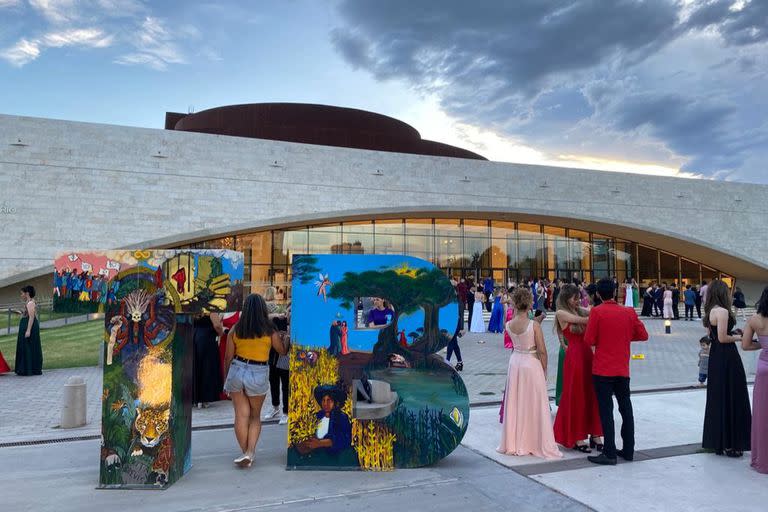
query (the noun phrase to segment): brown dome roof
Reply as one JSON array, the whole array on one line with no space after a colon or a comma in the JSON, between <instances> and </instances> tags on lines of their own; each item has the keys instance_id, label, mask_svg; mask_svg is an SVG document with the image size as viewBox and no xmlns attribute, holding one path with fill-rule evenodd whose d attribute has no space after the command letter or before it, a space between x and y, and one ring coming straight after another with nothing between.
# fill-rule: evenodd
<instances>
[{"instance_id":1,"label":"brown dome roof","mask_svg":"<svg viewBox=\"0 0 768 512\"><path fill-rule=\"evenodd\" d=\"M480 155L458 147L422 139L417 130L402 121L383 115L356 109L322 105L293 103L261 103L218 107L192 114L166 113L166 129L233 136L332 146L416 154L486 160Z\"/></svg>"}]
</instances>

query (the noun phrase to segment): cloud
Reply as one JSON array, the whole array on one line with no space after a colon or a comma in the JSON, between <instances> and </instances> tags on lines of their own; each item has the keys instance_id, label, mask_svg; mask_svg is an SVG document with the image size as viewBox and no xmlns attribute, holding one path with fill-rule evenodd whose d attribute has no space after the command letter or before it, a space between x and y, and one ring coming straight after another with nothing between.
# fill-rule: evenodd
<instances>
[{"instance_id":1,"label":"cloud","mask_svg":"<svg viewBox=\"0 0 768 512\"><path fill-rule=\"evenodd\" d=\"M722 176L751 176L753 180L767 180L755 165L755 153L763 155L768 127L757 112L768 112L766 72L768 39L768 1L751 1L603 0L549 0L489 1L473 4L460 0L389 0L343 0L339 5L342 24L331 31L330 40L337 52L354 68L364 70L380 80L402 80L420 94L438 99L440 109L457 122L480 127L539 151L548 158L566 155L610 161L641 161L664 166L680 165L683 171Z\"/></svg>"},{"instance_id":2,"label":"cloud","mask_svg":"<svg viewBox=\"0 0 768 512\"><path fill-rule=\"evenodd\" d=\"M21 4L21 0L0 0L0 9L5 8L16 7L20 5Z\"/></svg>"},{"instance_id":3,"label":"cloud","mask_svg":"<svg viewBox=\"0 0 768 512\"><path fill-rule=\"evenodd\" d=\"M101 29L75 29L58 32L52 32L31 40L23 38L10 48L0 51L0 57L18 68L38 58L45 48L57 48L71 46L82 46L92 48L103 48L109 46L113 40L112 36L105 34Z\"/></svg>"},{"instance_id":4,"label":"cloud","mask_svg":"<svg viewBox=\"0 0 768 512\"><path fill-rule=\"evenodd\" d=\"M184 63L185 59L172 34L166 29L163 21L157 18L145 17L140 29L131 42L136 51L118 57L114 62L124 65L145 65L156 70L165 70L169 64L177 64Z\"/></svg>"},{"instance_id":5,"label":"cloud","mask_svg":"<svg viewBox=\"0 0 768 512\"><path fill-rule=\"evenodd\" d=\"M50 22L55 23L63 23L73 21L77 16L77 4L75 0L28 0L30 7L36 11Z\"/></svg>"}]
</instances>

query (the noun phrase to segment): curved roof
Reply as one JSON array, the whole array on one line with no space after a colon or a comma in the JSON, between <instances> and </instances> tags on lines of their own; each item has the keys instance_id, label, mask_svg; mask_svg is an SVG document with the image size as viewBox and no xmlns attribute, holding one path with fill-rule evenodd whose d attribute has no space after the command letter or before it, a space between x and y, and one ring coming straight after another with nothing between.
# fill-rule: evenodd
<instances>
[{"instance_id":1,"label":"curved roof","mask_svg":"<svg viewBox=\"0 0 768 512\"><path fill-rule=\"evenodd\" d=\"M260 103L217 107L192 114L166 113L166 129L331 146L436 156L486 160L483 156L465 149L433 141L422 139L418 131L410 125L388 116L356 109L324 105L293 103Z\"/></svg>"}]
</instances>

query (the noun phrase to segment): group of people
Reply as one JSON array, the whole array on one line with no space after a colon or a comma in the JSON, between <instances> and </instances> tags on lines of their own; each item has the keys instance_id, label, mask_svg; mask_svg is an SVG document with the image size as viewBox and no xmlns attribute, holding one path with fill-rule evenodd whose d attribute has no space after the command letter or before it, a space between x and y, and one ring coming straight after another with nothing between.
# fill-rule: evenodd
<instances>
[{"instance_id":1,"label":"group of people","mask_svg":"<svg viewBox=\"0 0 768 512\"><path fill-rule=\"evenodd\" d=\"M94 275L91 271L82 270L80 273L75 269L64 269L54 274L54 288L53 293L54 297L65 299L69 298L83 302L99 302L103 304L111 304L115 302L116 298L116 294L120 284L118 280L114 280L110 281L108 277L98 274Z\"/></svg>"},{"instance_id":2,"label":"group of people","mask_svg":"<svg viewBox=\"0 0 768 512\"><path fill-rule=\"evenodd\" d=\"M551 421L546 380L547 370L547 352L541 325L530 318L534 302L531 291L521 286L512 293L513 317L505 324L505 330L512 340L514 348L509 360L506 386L501 409L502 434L498 452L511 455L534 455L546 458L563 457L558 445L590 454L593 448L602 453L588 457L592 463L614 465L619 457L632 461L634 454L634 420L629 391L630 342L647 340L648 334L632 308L622 306L614 300L615 284L611 279L602 279L594 286L601 304L593 308L582 308L579 287L574 283L563 284L556 304L555 329L567 342L563 374L563 392L554 425ZM613 395L617 400L622 420L622 449L617 451L614 440Z\"/></svg>"},{"instance_id":3,"label":"group of people","mask_svg":"<svg viewBox=\"0 0 768 512\"><path fill-rule=\"evenodd\" d=\"M37 304L35 300L36 292L34 286L28 285L21 288L20 297L24 304L23 308L14 312L21 316L18 329L14 371L19 376L42 375L43 360ZM0 351L0 374L9 372L12 370Z\"/></svg>"},{"instance_id":4,"label":"group of people","mask_svg":"<svg viewBox=\"0 0 768 512\"><path fill-rule=\"evenodd\" d=\"M588 308L581 307L579 288L573 284L562 285L556 306L555 329L565 344L565 359L562 371L562 393L553 426L551 421L546 381L547 369L547 352L541 325L532 319L533 296L529 288L519 287L511 294L513 316L505 323L505 335L511 338L513 350L509 360L506 386L500 411L502 430L498 452L513 455L533 455L545 458L558 458L562 456L559 446L587 453L595 449L602 453L587 457L595 464L615 465L618 457L631 462L634 456L634 419L629 386L630 342L648 340L648 333L633 308L625 307L615 301L615 282L603 278L595 285L600 305ZM707 289L703 321L709 335L703 340L699 367L700 381L708 379L702 446L719 454L737 458L749 449L752 453L751 467L762 473L768 473L768 286L763 292L754 315L747 321L743 331L735 328L736 322L729 288L722 280L712 280ZM744 350L762 350L758 361L751 409L744 368L736 344ZM621 435L623 447L616 450L613 414L614 395L622 418Z\"/></svg>"}]
</instances>

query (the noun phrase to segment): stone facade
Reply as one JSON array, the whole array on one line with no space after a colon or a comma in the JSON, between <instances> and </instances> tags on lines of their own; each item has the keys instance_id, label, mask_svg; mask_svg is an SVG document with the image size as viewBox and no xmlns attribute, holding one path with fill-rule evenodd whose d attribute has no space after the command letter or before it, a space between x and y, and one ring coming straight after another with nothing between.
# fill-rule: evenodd
<instances>
[{"instance_id":1,"label":"stone facade","mask_svg":"<svg viewBox=\"0 0 768 512\"><path fill-rule=\"evenodd\" d=\"M753 287L768 280L768 238L761 232L766 220L764 205L768 203L768 186L705 180L683 179L359 150L202 134L0 115L0 228L3 234L0 255L0 288L14 285L23 279L39 276L42 268L51 265L55 253L63 250L163 246L261 227L310 223L356 216L432 213L492 214L501 218L537 219L551 224L587 228L653 245L685 255L729 273Z\"/></svg>"}]
</instances>

